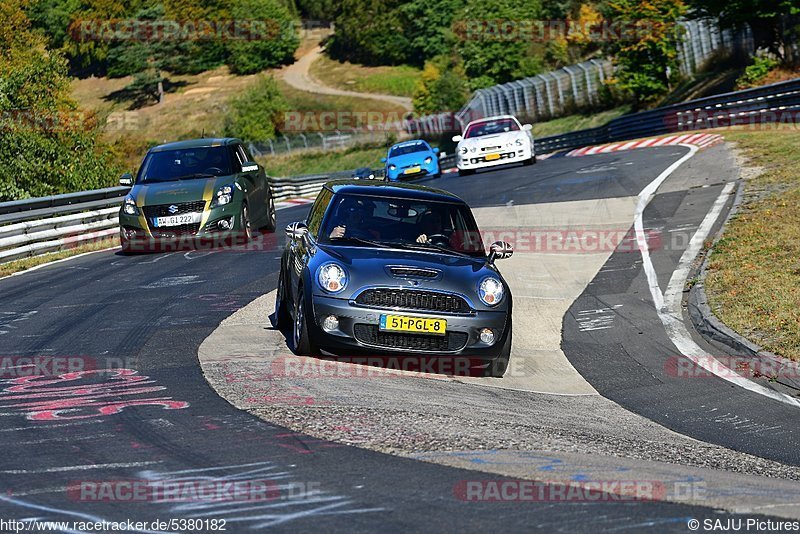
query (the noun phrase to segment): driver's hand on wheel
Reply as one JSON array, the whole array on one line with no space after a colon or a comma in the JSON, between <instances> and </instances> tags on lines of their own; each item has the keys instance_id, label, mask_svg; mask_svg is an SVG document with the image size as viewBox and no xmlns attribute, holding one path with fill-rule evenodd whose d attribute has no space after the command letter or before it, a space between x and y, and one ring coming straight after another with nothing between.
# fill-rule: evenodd
<instances>
[{"instance_id":1,"label":"driver's hand on wheel","mask_svg":"<svg viewBox=\"0 0 800 534\"><path fill-rule=\"evenodd\" d=\"M336 226L332 231L329 237L332 238L340 238L344 237L346 229L346 227L344 226Z\"/></svg>"},{"instance_id":2,"label":"driver's hand on wheel","mask_svg":"<svg viewBox=\"0 0 800 534\"><path fill-rule=\"evenodd\" d=\"M425 234L421 234L416 240L417 243L423 243L423 244L428 242L428 236Z\"/></svg>"}]
</instances>

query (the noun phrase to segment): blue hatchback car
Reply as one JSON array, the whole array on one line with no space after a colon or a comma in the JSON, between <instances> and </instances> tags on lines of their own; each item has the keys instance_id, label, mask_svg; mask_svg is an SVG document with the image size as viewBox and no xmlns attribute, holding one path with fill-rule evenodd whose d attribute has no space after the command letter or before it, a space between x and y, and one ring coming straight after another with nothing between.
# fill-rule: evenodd
<instances>
[{"instance_id":1,"label":"blue hatchback car","mask_svg":"<svg viewBox=\"0 0 800 534\"><path fill-rule=\"evenodd\" d=\"M439 149L431 147L426 141L417 139L396 144L389 148L387 156L381 160L386 166L385 175L387 181L394 182L410 178L415 178L427 176L439 177L441 173L438 158Z\"/></svg>"}]
</instances>

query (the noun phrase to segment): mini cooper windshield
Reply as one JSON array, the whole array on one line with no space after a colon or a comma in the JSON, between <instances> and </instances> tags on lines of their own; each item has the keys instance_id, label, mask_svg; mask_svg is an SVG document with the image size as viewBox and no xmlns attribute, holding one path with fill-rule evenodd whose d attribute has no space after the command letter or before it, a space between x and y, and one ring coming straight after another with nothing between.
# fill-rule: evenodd
<instances>
[{"instance_id":1,"label":"mini cooper windshield","mask_svg":"<svg viewBox=\"0 0 800 534\"><path fill-rule=\"evenodd\" d=\"M208 178L218 176L224 176L233 174L229 151L227 146L213 146L150 152L144 161L138 175L137 183L158 183L185 179L200 178Z\"/></svg>"},{"instance_id":2,"label":"mini cooper windshield","mask_svg":"<svg viewBox=\"0 0 800 534\"><path fill-rule=\"evenodd\" d=\"M339 194L332 200L320 232L320 242L327 244L353 244L359 246L389 247L437 251L454 254L463 254L475 257L486 256L479 231L470 211L466 205L455 203L371 197Z\"/></svg>"}]
</instances>

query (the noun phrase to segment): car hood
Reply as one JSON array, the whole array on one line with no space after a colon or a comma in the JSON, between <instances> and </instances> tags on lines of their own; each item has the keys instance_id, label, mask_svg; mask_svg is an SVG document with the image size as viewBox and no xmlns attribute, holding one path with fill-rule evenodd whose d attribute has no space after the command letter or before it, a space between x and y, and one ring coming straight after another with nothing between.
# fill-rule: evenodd
<instances>
[{"instance_id":1,"label":"car hood","mask_svg":"<svg viewBox=\"0 0 800 534\"><path fill-rule=\"evenodd\" d=\"M523 139L527 137L527 132L523 131L511 131L501 133L466 139L462 139L458 144L459 148L461 146L471 147L474 146L478 147L485 146L495 146L500 145L503 143L512 142L519 138Z\"/></svg>"},{"instance_id":2,"label":"car hood","mask_svg":"<svg viewBox=\"0 0 800 534\"><path fill-rule=\"evenodd\" d=\"M320 245L312 266L311 275L316 277L316 271L324 262L335 261L346 268L349 279L346 289L335 297L349 299L354 298L363 288L371 286L390 287L402 287L410 289L427 289L453 292L463 295L479 309L487 308L480 303L477 296L477 286L487 276L502 277L495 267L486 264L485 258L470 258L447 254L351 246L342 246ZM429 279L414 277L400 276L392 272L392 267L412 267L437 271L437 278ZM325 293L318 289L319 294Z\"/></svg>"},{"instance_id":3,"label":"car hood","mask_svg":"<svg viewBox=\"0 0 800 534\"><path fill-rule=\"evenodd\" d=\"M197 201L205 198L210 199L218 187L235 182L233 176L223 176L205 179L200 178L149 184L138 184L130 191L139 206L155 205Z\"/></svg>"},{"instance_id":4,"label":"car hood","mask_svg":"<svg viewBox=\"0 0 800 534\"><path fill-rule=\"evenodd\" d=\"M435 155L430 151L423 151L417 152L392 157L388 159L387 164L393 164L400 168L416 164L423 165L426 158L430 157L435 159Z\"/></svg>"}]
</instances>

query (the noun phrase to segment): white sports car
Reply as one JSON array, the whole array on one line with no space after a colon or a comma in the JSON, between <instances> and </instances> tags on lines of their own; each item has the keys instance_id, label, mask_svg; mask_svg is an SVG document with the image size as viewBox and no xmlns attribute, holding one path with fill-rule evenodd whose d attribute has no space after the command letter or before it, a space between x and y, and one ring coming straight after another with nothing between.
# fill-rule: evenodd
<instances>
[{"instance_id":1,"label":"white sports car","mask_svg":"<svg viewBox=\"0 0 800 534\"><path fill-rule=\"evenodd\" d=\"M527 165L535 163L534 141L530 131L532 127L530 124L521 125L515 117L508 115L503 115L476 120L469 123L466 127L463 134L454 136L453 141L458 143L456 150L457 166L460 175L472 174L476 169L517 162L521 162Z\"/></svg>"}]
</instances>

